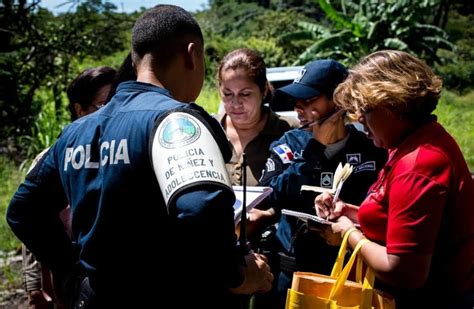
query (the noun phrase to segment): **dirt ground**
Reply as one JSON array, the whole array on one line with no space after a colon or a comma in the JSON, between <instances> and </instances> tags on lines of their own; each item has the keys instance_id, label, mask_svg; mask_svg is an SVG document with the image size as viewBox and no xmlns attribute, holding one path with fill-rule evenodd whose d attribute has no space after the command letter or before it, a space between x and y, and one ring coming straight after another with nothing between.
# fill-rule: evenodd
<instances>
[{"instance_id":1,"label":"dirt ground","mask_svg":"<svg viewBox=\"0 0 474 309\"><path fill-rule=\"evenodd\" d=\"M4 298L0 295L0 309L28 309L27 298L24 290L20 289L12 292Z\"/></svg>"},{"instance_id":2,"label":"dirt ground","mask_svg":"<svg viewBox=\"0 0 474 309\"><path fill-rule=\"evenodd\" d=\"M10 254L0 259L0 309L28 309L27 298L25 291L23 289L21 281L21 255L15 254Z\"/></svg>"}]
</instances>

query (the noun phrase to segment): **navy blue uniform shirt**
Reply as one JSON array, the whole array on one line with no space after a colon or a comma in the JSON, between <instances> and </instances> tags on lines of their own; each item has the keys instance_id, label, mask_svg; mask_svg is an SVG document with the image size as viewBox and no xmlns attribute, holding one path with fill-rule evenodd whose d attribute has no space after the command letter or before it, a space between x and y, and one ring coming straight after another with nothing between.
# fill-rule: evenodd
<instances>
[{"instance_id":1,"label":"navy blue uniform shirt","mask_svg":"<svg viewBox=\"0 0 474 309\"><path fill-rule=\"evenodd\" d=\"M106 106L97 112L77 120L64 129L58 140L20 187L12 199L8 210L7 219L13 230L40 260L56 272L66 272L77 259L87 271L93 288L100 294L110 291L123 300L138 298L158 299L176 290L186 290L197 295L211 291L217 297L226 293L228 287L238 286L242 281L240 270L241 257L237 254L233 215L234 196L232 191L207 183L184 190L169 208L168 212L153 169L150 156L150 145L156 121L163 113L176 108L192 109L203 117L208 126L219 129L213 133L220 138L226 140L223 132L218 123L201 108L194 104L184 104L173 99L168 91L152 85L138 82L127 82L120 84L116 95ZM69 203L72 209L72 231L77 241L80 253L78 257L58 217L58 212ZM159 281L163 283L146 285L145 282ZM158 291L157 286L163 286L164 281L166 287ZM199 304L199 299L195 299L193 304Z\"/></svg>"}]
</instances>

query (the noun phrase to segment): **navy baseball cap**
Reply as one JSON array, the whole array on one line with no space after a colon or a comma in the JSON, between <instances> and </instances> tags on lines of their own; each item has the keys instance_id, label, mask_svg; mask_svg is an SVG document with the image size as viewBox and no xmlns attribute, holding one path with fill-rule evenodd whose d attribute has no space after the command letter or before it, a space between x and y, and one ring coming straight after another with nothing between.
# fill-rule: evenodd
<instances>
[{"instance_id":1,"label":"navy baseball cap","mask_svg":"<svg viewBox=\"0 0 474 309\"><path fill-rule=\"evenodd\" d=\"M347 68L335 60L329 59L323 60L316 60L306 64L295 79L292 84L277 89L276 92L281 92L296 99L303 99L303 100L319 96L323 93L332 98L332 95L336 87L343 81L344 81L348 74Z\"/></svg>"}]
</instances>

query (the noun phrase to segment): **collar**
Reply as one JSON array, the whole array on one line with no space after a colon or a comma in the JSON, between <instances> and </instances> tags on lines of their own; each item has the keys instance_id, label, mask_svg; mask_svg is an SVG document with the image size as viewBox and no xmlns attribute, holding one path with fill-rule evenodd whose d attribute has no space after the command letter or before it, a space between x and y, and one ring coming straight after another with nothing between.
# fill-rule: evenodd
<instances>
[{"instance_id":1,"label":"collar","mask_svg":"<svg viewBox=\"0 0 474 309\"><path fill-rule=\"evenodd\" d=\"M419 127L413 131L396 147L389 150L389 158L386 164L386 166L390 167L401 157L412 151L418 147L422 144L426 143L444 134L445 130L437 121L436 117L435 117Z\"/></svg>"},{"instance_id":2,"label":"collar","mask_svg":"<svg viewBox=\"0 0 474 309\"><path fill-rule=\"evenodd\" d=\"M167 96L171 98L173 98L170 92L166 89L156 86L152 84L135 81L127 81L119 84L117 88L117 93L122 92L154 92L162 94Z\"/></svg>"}]
</instances>

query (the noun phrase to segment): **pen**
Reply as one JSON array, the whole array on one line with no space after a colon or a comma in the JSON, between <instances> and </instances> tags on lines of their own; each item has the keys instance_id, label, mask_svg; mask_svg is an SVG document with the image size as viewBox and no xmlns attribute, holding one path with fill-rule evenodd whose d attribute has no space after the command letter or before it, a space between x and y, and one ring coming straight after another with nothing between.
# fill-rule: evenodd
<instances>
[{"instance_id":1,"label":"pen","mask_svg":"<svg viewBox=\"0 0 474 309\"><path fill-rule=\"evenodd\" d=\"M338 199L339 197L340 192L342 188L343 182L345 181L340 181L340 182L337 187L336 191L334 195L332 203L334 204Z\"/></svg>"}]
</instances>

